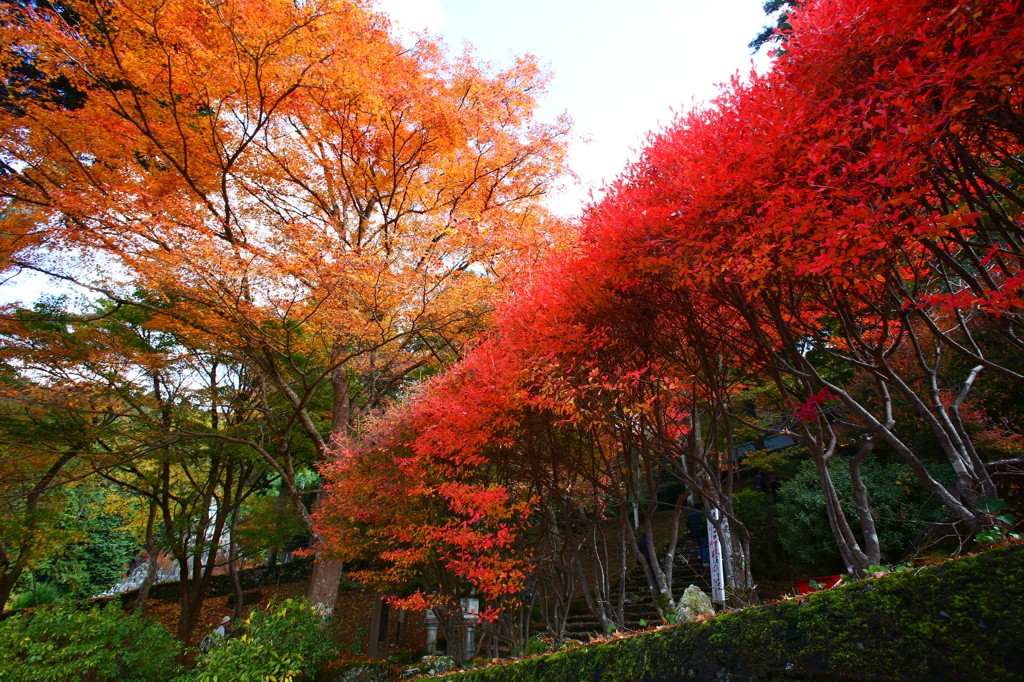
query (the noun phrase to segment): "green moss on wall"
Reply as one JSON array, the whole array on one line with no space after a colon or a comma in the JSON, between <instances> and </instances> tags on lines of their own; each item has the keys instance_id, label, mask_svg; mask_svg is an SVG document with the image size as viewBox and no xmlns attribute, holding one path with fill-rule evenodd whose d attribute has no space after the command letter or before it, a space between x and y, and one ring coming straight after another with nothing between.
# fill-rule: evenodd
<instances>
[{"instance_id":1,"label":"green moss on wall","mask_svg":"<svg viewBox=\"0 0 1024 682\"><path fill-rule=\"evenodd\" d=\"M446 677L461 682L500 682L576 680L610 681L813 680L926 680L930 682L973 680L1024 680L1024 547L1017 546L811 595L808 599L757 607L632 638L557 653L504 666L476 670Z\"/></svg>"}]
</instances>

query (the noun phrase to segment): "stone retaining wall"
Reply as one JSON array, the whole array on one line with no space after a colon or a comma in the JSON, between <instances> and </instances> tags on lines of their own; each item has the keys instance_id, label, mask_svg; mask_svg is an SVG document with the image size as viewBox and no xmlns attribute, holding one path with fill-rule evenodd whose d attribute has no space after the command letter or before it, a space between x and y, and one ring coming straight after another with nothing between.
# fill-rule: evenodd
<instances>
[{"instance_id":1,"label":"stone retaining wall","mask_svg":"<svg viewBox=\"0 0 1024 682\"><path fill-rule=\"evenodd\" d=\"M612 681L840 680L1003 681L1024 679L1024 546L1018 545L955 561L860 582L801 598L725 614L704 622L676 626L630 638L565 651L512 664L466 672L444 678L461 682L573 681L577 680Z\"/></svg>"}]
</instances>

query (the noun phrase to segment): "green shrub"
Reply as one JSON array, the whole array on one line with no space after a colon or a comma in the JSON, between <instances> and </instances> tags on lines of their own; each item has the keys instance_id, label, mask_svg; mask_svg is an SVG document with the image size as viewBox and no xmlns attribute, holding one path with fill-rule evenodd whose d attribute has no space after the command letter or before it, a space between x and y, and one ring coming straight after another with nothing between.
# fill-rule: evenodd
<instances>
[{"instance_id":1,"label":"green shrub","mask_svg":"<svg viewBox=\"0 0 1024 682\"><path fill-rule=\"evenodd\" d=\"M882 463L868 460L861 469L877 528L883 562L899 561L928 523L940 520L946 514L942 505L918 485L908 467L898 463ZM779 538L782 548L794 559L794 569L810 573L823 573L842 570L842 563L827 519L822 492L813 462L803 462L796 476L782 485L778 504ZM838 458L829 463L829 469L845 515L856 532L860 528L853 501L853 492L847 461ZM934 475L944 483L952 478L949 466L934 466Z\"/></svg>"},{"instance_id":2,"label":"green shrub","mask_svg":"<svg viewBox=\"0 0 1024 682\"><path fill-rule=\"evenodd\" d=\"M554 642L551 637L541 634L535 634L529 638L525 648L524 655L534 655L546 653L554 647Z\"/></svg>"},{"instance_id":3,"label":"green shrub","mask_svg":"<svg viewBox=\"0 0 1024 682\"><path fill-rule=\"evenodd\" d=\"M751 556L752 566L758 579L792 579L794 573L789 554L782 549L779 540L779 514L778 507L767 494L748 489L737 491L733 496L733 510L738 519L743 522L751 536Z\"/></svg>"},{"instance_id":4,"label":"green shrub","mask_svg":"<svg viewBox=\"0 0 1024 682\"><path fill-rule=\"evenodd\" d=\"M102 608L82 608L71 605L38 608L31 612L16 614L0 623L0 682L76 682L80 680L109 681L153 681L169 679L176 672L174 660L181 650L178 644L159 623L131 615L123 615L117 602Z\"/></svg>"},{"instance_id":5,"label":"green shrub","mask_svg":"<svg viewBox=\"0 0 1024 682\"><path fill-rule=\"evenodd\" d=\"M329 629L324 626L323 619L309 601L304 599L287 599L281 602L272 603L262 610L255 611L246 619L242 634L229 639L198 659L196 668L183 679L196 682L210 682L228 680L239 682L260 682L270 679L286 681L313 679L335 652Z\"/></svg>"},{"instance_id":6,"label":"green shrub","mask_svg":"<svg viewBox=\"0 0 1024 682\"><path fill-rule=\"evenodd\" d=\"M19 593L10 600L9 607L10 610L18 610L38 606L53 604L60 600L60 590L54 585L47 583L38 583L30 589Z\"/></svg>"}]
</instances>

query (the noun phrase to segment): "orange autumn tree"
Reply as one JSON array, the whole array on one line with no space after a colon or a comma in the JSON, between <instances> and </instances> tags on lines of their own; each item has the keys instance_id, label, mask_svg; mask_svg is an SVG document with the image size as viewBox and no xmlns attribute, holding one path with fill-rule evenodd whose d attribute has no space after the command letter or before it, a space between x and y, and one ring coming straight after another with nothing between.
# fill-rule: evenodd
<instances>
[{"instance_id":1,"label":"orange autumn tree","mask_svg":"<svg viewBox=\"0 0 1024 682\"><path fill-rule=\"evenodd\" d=\"M443 47L424 38L407 47L391 37L386 19L361 2L131 2L3 7L4 61L9 74L30 65L34 79L8 78L3 124L5 227L33 234L32 248L11 248L7 267L38 270L76 282L117 303L146 306L155 313L151 324L229 353L258 374L268 407L266 420L280 447L249 443L277 473L297 510L306 516L294 478L301 463L285 445L298 432L322 460L330 458L330 441L346 434L358 413L400 389L404 382L458 356L487 311L487 292L513 269L529 263L555 236L554 224L539 203L558 177L568 121L534 122L535 96L544 90L545 75L526 57L501 72L475 62L471 53L450 59ZM330 610L340 567L320 562L310 590L325 612ZM61 261L62 254L83 254L98 261L107 275L92 276ZM40 85L65 84L77 97L56 103Z\"/></svg>"}]
</instances>

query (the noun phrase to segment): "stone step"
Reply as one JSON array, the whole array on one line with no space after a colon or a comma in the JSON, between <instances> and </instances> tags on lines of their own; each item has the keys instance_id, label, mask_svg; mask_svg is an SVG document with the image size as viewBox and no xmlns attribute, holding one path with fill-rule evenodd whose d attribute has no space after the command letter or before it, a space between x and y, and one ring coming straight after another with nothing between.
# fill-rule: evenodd
<instances>
[{"instance_id":1,"label":"stone step","mask_svg":"<svg viewBox=\"0 0 1024 682\"><path fill-rule=\"evenodd\" d=\"M577 624L582 623L599 622L589 611L588 612L569 615L566 620L567 624Z\"/></svg>"},{"instance_id":2,"label":"stone step","mask_svg":"<svg viewBox=\"0 0 1024 682\"><path fill-rule=\"evenodd\" d=\"M624 575L625 589L623 612L626 629L639 629L641 619L651 626L660 622L646 578L644 571L640 566L634 566ZM687 586L694 584L707 592L710 588L710 581L708 569L700 564L697 554L697 543L688 536L677 545L673 563L673 591L678 597ZM585 641L591 636L604 634L599 621L585 607L581 611L570 614L567 620L566 637ZM618 590L614 593L617 601Z\"/></svg>"}]
</instances>

